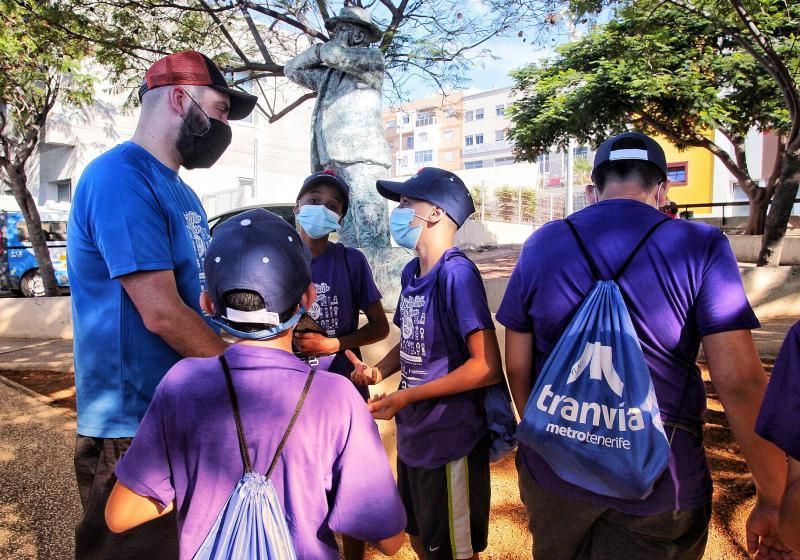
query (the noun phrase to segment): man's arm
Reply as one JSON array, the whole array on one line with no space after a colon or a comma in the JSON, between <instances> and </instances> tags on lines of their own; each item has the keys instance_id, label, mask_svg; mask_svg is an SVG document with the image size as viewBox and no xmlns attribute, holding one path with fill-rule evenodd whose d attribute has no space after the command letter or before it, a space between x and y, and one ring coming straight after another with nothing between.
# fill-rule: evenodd
<instances>
[{"instance_id":1,"label":"man's arm","mask_svg":"<svg viewBox=\"0 0 800 560\"><path fill-rule=\"evenodd\" d=\"M336 338L330 338L318 333L307 332L303 333L295 333L294 337L295 343L300 351L306 355L324 355L331 354L348 349L359 348L382 340L389 335L389 324L382 304L379 300L369 305L365 313L367 320L366 324L353 333Z\"/></svg>"},{"instance_id":2,"label":"man's arm","mask_svg":"<svg viewBox=\"0 0 800 560\"><path fill-rule=\"evenodd\" d=\"M179 354L185 357L207 357L220 355L228 345L212 331L198 313L184 303L179 295L172 270L137 272L120 277L119 280L142 318L147 329L160 337Z\"/></svg>"},{"instance_id":3,"label":"man's arm","mask_svg":"<svg viewBox=\"0 0 800 560\"><path fill-rule=\"evenodd\" d=\"M533 387L533 333L516 331L506 328L505 345L506 370L511 394L520 418L523 416L527 402Z\"/></svg>"},{"instance_id":4,"label":"man's arm","mask_svg":"<svg viewBox=\"0 0 800 560\"><path fill-rule=\"evenodd\" d=\"M174 502L170 502L165 508L155 500L135 493L118 480L113 488L106 505L105 512L106 523L111 531L115 533L121 533L164 515L172 511L174 507Z\"/></svg>"},{"instance_id":5,"label":"man's arm","mask_svg":"<svg viewBox=\"0 0 800 560\"><path fill-rule=\"evenodd\" d=\"M702 342L712 382L719 396L732 431L754 478L757 494L756 503L747 521L747 547L751 554L758 552L759 557L767 557L772 551L781 552L787 550L778 536L778 515L787 473L785 455L779 449L756 434L754 428L767 383L766 376L749 330L738 330L704 336Z\"/></svg>"},{"instance_id":6,"label":"man's arm","mask_svg":"<svg viewBox=\"0 0 800 560\"><path fill-rule=\"evenodd\" d=\"M382 85L385 61L382 52L375 48L349 48L336 41L331 41L320 46L319 51L319 57L325 66L350 74L371 87L380 90Z\"/></svg>"},{"instance_id":7,"label":"man's arm","mask_svg":"<svg viewBox=\"0 0 800 560\"><path fill-rule=\"evenodd\" d=\"M323 45L319 43L313 45L305 51L299 54L287 62L284 66L284 75L290 80L304 87L313 91L318 91L327 69L323 66L320 57L320 49Z\"/></svg>"},{"instance_id":8,"label":"man's arm","mask_svg":"<svg viewBox=\"0 0 800 560\"><path fill-rule=\"evenodd\" d=\"M417 386L397 391L386 396L377 396L372 399L369 406L374 418L388 420L404 407L418 401L441 397L496 384L502 379L502 363L495 331L491 329L483 329L471 333L466 340L470 355L466 362L451 372L436 380Z\"/></svg>"},{"instance_id":9,"label":"man's arm","mask_svg":"<svg viewBox=\"0 0 800 560\"><path fill-rule=\"evenodd\" d=\"M782 501L780 516L780 534L783 544L790 548L800 556L800 461L790 457L788 459L788 472L785 492Z\"/></svg>"}]
</instances>

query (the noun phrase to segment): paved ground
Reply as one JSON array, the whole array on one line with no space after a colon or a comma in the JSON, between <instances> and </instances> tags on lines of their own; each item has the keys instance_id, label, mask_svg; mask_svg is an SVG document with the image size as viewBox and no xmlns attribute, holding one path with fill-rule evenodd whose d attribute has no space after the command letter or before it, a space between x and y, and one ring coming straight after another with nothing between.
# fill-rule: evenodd
<instances>
[{"instance_id":1,"label":"paved ground","mask_svg":"<svg viewBox=\"0 0 800 560\"><path fill-rule=\"evenodd\" d=\"M48 406L4 384L0 384L0 489L0 557L6 560L65 559L73 557L73 528L80 514L80 504L74 481L72 460L75 434L74 415L68 411Z\"/></svg>"}]
</instances>

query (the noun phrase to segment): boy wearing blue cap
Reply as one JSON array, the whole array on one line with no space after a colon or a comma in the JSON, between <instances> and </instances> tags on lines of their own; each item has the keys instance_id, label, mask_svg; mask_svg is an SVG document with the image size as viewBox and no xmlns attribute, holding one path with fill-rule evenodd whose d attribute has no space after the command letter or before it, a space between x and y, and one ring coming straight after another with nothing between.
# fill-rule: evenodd
<instances>
[{"instance_id":1,"label":"boy wearing blue cap","mask_svg":"<svg viewBox=\"0 0 800 560\"><path fill-rule=\"evenodd\" d=\"M391 235L400 246L416 250L419 256L406 266L401 277L402 290L393 322L401 329L401 342L373 368L352 357L355 368L352 377L359 384L373 384L401 370L400 389L392 394L375 396L368 405L375 419L397 418L398 485L408 518L406 530L420 559L475 559L487 546L490 493L488 444L482 389L502 380L501 358L483 284L477 268L454 244L456 231L475 210L466 185L455 174L436 168L424 168L404 183L378 180L377 187L382 196L400 203L391 215Z\"/></svg>"},{"instance_id":2,"label":"boy wearing blue cap","mask_svg":"<svg viewBox=\"0 0 800 560\"><path fill-rule=\"evenodd\" d=\"M161 381L132 445L116 467L117 483L108 502L105 519L112 531L121 532L175 509L178 513L181 559L191 559L205 541L237 482L243 477L244 448L252 461L252 471L263 474L276 454L277 462L270 479L280 502L298 558L339 559L334 531L374 544L384 554L394 554L402 544L405 516L375 423L348 380L323 370L310 375L310 366L292 354L292 330L315 297L310 268L311 255L291 225L269 212L259 209L245 212L219 226L209 246L205 266L208 292L202 294L200 303L218 325L239 339L219 357L184 359L171 369ZM276 452L296 409L296 420L281 452ZM379 517L387 522L379 527L373 521Z\"/></svg>"},{"instance_id":3,"label":"boy wearing blue cap","mask_svg":"<svg viewBox=\"0 0 800 560\"><path fill-rule=\"evenodd\" d=\"M315 173L305 179L298 195L294 211L300 235L312 254L311 271L317 297L308 312L325 332L294 332L295 347L304 355L317 358L319 368L349 377L352 367L344 352L349 349L361 358L359 347L380 341L388 335L389 327L385 312L367 260L360 250L329 241L330 234L339 230L349 207L349 185L331 170ZM358 390L365 400L369 398L368 387L358 385ZM358 327L360 312L364 312L368 322L362 327Z\"/></svg>"}]
</instances>

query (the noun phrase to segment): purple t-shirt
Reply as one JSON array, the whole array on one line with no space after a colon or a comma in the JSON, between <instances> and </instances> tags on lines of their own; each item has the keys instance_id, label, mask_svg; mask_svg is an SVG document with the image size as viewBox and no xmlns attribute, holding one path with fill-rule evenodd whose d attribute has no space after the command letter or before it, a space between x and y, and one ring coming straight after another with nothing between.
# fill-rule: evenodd
<instances>
[{"instance_id":1,"label":"purple t-shirt","mask_svg":"<svg viewBox=\"0 0 800 560\"><path fill-rule=\"evenodd\" d=\"M271 478L285 513L298 558L339 558L333 532L340 532L368 542L386 538L403 530L407 519L375 423L349 381L331 373L318 370L303 407ZM163 379L128 451L117 464L116 474L120 481L137 493L165 505L175 499L178 515L181 560L191 558L202 543L243 472L235 426L223 371L217 358L182 359ZM238 344L224 351L231 370L254 470L265 473L299 399L309 371L308 364L281 350Z\"/></svg>"},{"instance_id":2,"label":"purple t-shirt","mask_svg":"<svg viewBox=\"0 0 800 560\"><path fill-rule=\"evenodd\" d=\"M745 295L738 266L727 240L718 229L701 223L674 220L661 226L640 250L618 282L650 370L663 420L701 428L706 402L704 386L695 363L702 337L713 333L754 328L760 326ZM496 318L510 330L533 333L535 375L540 372L575 312L594 284L590 269L567 225L560 220L541 227L525 242ZM657 482L649 498L638 501L619 500L591 493L560 479L537 453L525 446L520 446L524 462L533 478L545 488L571 498L599 504L639 516L695 508L707 503L711 495L711 481L702 440L686 430L666 428L668 437L673 437L668 470ZM615 198L594 204L570 216L605 279L612 278L648 230L665 216L656 209L640 202Z\"/></svg>"},{"instance_id":3,"label":"purple t-shirt","mask_svg":"<svg viewBox=\"0 0 800 560\"><path fill-rule=\"evenodd\" d=\"M317 299L309 310L309 315L319 323L321 327L327 331L328 336L335 337L351 334L358 329L359 311L365 312L370 305L381 299L381 295L374 281L370 267L364 255L359 250L336 243L328 243L326 250L321 254L313 258L311 263L312 277L317 293ZM343 351L334 355L319 358L319 367L348 377L353 368ZM362 387L363 395L368 396L368 388ZM355 349L356 354L360 357L360 353Z\"/></svg>"},{"instance_id":4,"label":"purple t-shirt","mask_svg":"<svg viewBox=\"0 0 800 560\"><path fill-rule=\"evenodd\" d=\"M404 267L401 279L402 290L393 322L401 329L400 350L401 376L400 389L416 386L438 379L461 366L470 357L465 338L474 331L494 328L480 274L474 264L456 247L445 252L437 264L424 277L418 277L419 259L414 259ZM398 456L408 466L432 469L467 455L486 433L481 390L472 390L444 397L417 402L406 407L396 415Z\"/></svg>"},{"instance_id":5,"label":"purple t-shirt","mask_svg":"<svg viewBox=\"0 0 800 560\"><path fill-rule=\"evenodd\" d=\"M756 432L773 443L794 459L800 461L800 321L791 328L786 337L775 362L756 425Z\"/></svg>"}]
</instances>

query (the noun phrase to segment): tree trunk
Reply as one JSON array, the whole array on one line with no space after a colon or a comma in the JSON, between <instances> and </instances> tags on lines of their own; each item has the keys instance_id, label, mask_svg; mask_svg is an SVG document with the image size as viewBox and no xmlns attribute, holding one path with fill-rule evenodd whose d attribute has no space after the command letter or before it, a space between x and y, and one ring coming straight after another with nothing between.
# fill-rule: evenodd
<instances>
[{"instance_id":1,"label":"tree trunk","mask_svg":"<svg viewBox=\"0 0 800 560\"><path fill-rule=\"evenodd\" d=\"M776 190L772 198L770 209L766 218L764 234L762 238L762 245L757 264L759 266L778 266L780 262L781 247L791 213L800 183L800 152L786 152L781 161L781 173Z\"/></svg>"},{"instance_id":2,"label":"tree trunk","mask_svg":"<svg viewBox=\"0 0 800 560\"><path fill-rule=\"evenodd\" d=\"M25 173L10 169L8 175L15 198L22 212L26 223L29 236L42 279L46 296L56 296L60 294L45 236L41 226L41 221L36 203L27 187L27 178Z\"/></svg>"},{"instance_id":3,"label":"tree trunk","mask_svg":"<svg viewBox=\"0 0 800 560\"><path fill-rule=\"evenodd\" d=\"M765 189L757 186L753 181L752 188L745 191L748 197L749 205L749 214L744 233L747 235L762 235L764 232L767 210L769 203Z\"/></svg>"}]
</instances>

